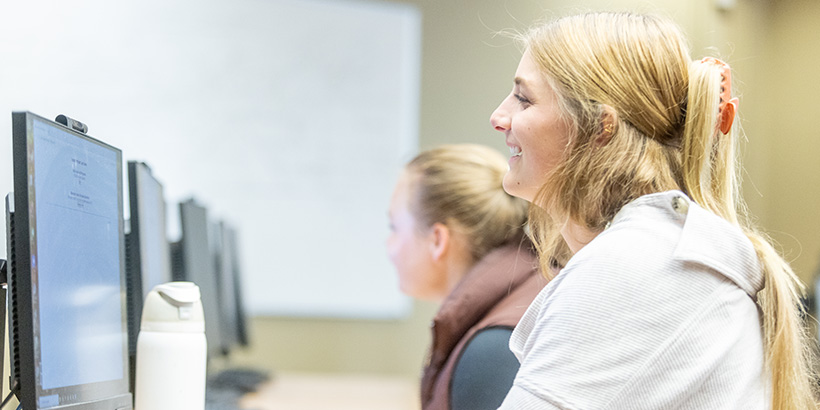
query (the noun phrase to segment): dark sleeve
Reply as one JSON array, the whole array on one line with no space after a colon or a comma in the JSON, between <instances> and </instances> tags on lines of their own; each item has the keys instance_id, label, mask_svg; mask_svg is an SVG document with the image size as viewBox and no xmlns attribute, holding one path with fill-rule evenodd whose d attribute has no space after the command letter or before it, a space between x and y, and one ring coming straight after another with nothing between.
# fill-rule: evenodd
<instances>
[{"instance_id":1,"label":"dark sleeve","mask_svg":"<svg viewBox=\"0 0 820 410\"><path fill-rule=\"evenodd\" d=\"M466 345L456 364L452 378L450 393L451 410L494 410L499 407L512 386L514 378L519 368L519 363L517 359L509 349L509 340L512 332L512 328L502 327L495 327L482 330L476 333Z\"/></svg>"}]
</instances>

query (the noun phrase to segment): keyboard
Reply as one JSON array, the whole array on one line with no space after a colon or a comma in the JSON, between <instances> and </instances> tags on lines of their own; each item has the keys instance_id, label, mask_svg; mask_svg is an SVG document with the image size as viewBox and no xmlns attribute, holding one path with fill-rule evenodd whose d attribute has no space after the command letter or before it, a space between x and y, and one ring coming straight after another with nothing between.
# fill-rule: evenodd
<instances>
[{"instance_id":1,"label":"keyboard","mask_svg":"<svg viewBox=\"0 0 820 410\"><path fill-rule=\"evenodd\" d=\"M239 410L238 402L244 394L251 392L256 391L259 386L270 379L270 373L259 369L241 368L234 368L221 371L207 378L206 389L206 397L205 410Z\"/></svg>"}]
</instances>

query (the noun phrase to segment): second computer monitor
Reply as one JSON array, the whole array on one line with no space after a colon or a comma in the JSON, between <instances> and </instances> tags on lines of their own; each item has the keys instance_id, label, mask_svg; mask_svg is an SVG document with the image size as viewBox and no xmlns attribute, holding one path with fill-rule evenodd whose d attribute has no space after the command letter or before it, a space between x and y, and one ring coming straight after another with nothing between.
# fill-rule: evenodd
<instances>
[{"instance_id":1,"label":"second computer monitor","mask_svg":"<svg viewBox=\"0 0 820 410\"><path fill-rule=\"evenodd\" d=\"M166 226L166 204L161 182L154 177L150 168L144 162L129 161L128 165L131 218L130 222L131 230L130 234L131 242L130 247L133 271L139 275L140 280L136 285L140 287L143 300L154 286L171 281L172 277L169 246L167 241Z\"/></svg>"},{"instance_id":2,"label":"second computer monitor","mask_svg":"<svg viewBox=\"0 0 820 410\"><path fill-rule=\"evenodd\" d=\"M130 379L133 387L137 339L140 328L142 308L146 296L156 285L172 281L170 254L166 231L166 206L162 184L154 177L150 168L144 162L128 161L130 217L130 231L126 236L127 283L129 349L131 360Z\"/></svg>"}]
</instances>

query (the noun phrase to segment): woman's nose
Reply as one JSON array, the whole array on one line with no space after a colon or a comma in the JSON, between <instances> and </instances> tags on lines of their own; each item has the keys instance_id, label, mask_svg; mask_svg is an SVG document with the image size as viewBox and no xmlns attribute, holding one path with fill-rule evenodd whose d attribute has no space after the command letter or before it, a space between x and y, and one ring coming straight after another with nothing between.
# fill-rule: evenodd
<instances>
[{"instance_id":1,"label":"woman's nose","mask_svg":"<svg viewBox=\"0 0 820 410\"><path fill-rule=\"evenodd\" d=\"M503 101L496 110L492 114L490 119L491 125L495 130L502 132L506 132L510 127L510 120L508 115L503 108L504 104Z\"/></svg>"}]
</instances>

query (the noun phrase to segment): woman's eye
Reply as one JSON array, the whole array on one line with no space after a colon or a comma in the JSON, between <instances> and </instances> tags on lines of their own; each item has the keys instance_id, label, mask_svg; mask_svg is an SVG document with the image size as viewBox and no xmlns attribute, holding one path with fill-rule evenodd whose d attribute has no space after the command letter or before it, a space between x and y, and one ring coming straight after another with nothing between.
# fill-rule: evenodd
<instances>
[{"instance_id":1,"label":"woman's eye","mask_svg":"<svg viewBox=\"0 0 820 410\"><path fill-rule=\"evenodd\" d=\"M531 103L527 98L520 94L514 94L514 97L518 100L521 105L530 105Z\"/></svg>"}]
</instances>

